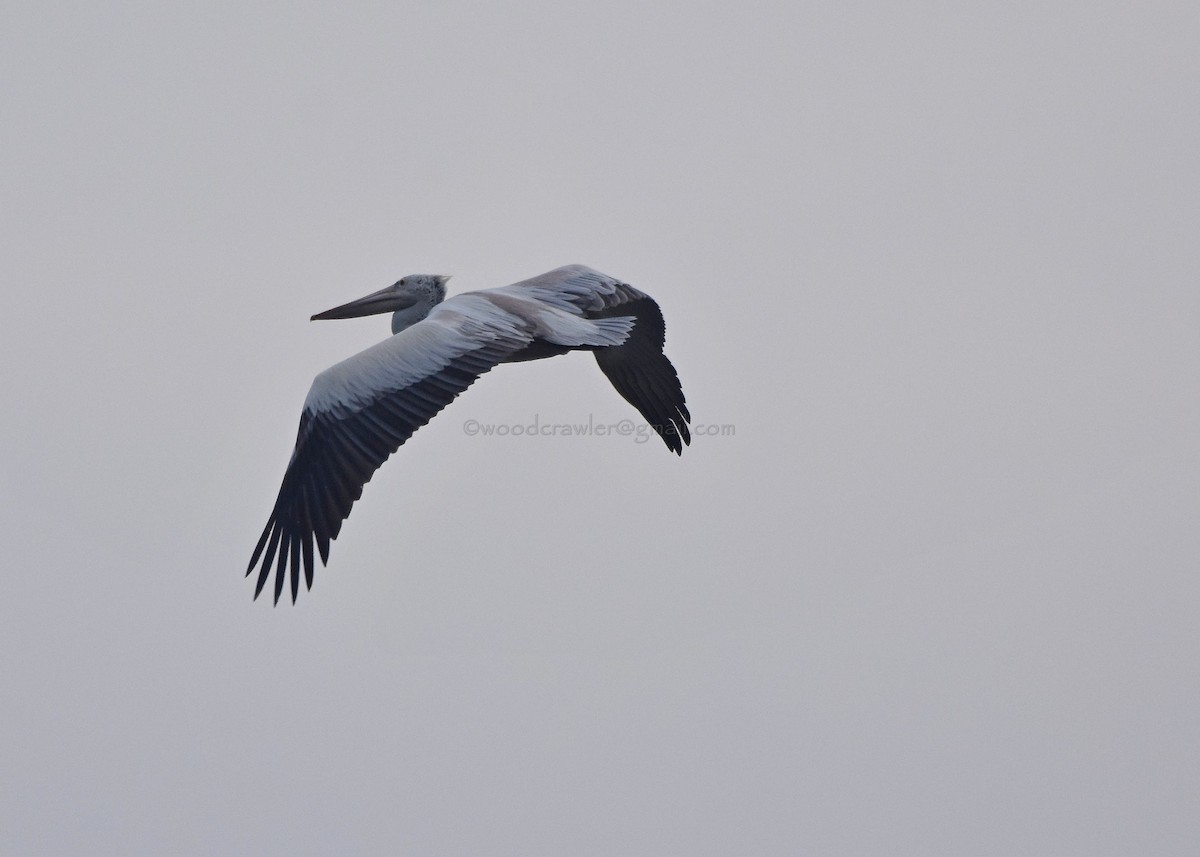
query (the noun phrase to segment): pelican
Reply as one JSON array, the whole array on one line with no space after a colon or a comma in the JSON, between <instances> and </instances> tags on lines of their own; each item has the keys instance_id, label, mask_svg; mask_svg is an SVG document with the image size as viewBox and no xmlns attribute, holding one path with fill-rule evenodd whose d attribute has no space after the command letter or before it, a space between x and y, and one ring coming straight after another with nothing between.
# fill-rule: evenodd
<instances>
[{"instance_id":1,"label":"pelican","mask_svg":"<svg viewBox=\"0 0 1200 857\"><path fill-rule=\"evenodd\" d=\"M312 316L312 320L341 319L392 312L392 336L318 374L305 400L295 445L274 508L253 553L246 576L261 564L254 596L256 600L275 566L274 599L278 602L289 573L293 604L298 596L301 565L307 590L312 588L315 543L323 565L327 565L330 545L373 474L409 437L480 377L498 364L546 358L580 350L590 351L614 387L656 430L669 450L679 455L690 442L690 417L676 370L664 353L664 320L656 301L638 289L583 265L569 265L508 286L459 294L446 300L447 275L410 275L370 295Z\"/></svg>"}]
</instances>

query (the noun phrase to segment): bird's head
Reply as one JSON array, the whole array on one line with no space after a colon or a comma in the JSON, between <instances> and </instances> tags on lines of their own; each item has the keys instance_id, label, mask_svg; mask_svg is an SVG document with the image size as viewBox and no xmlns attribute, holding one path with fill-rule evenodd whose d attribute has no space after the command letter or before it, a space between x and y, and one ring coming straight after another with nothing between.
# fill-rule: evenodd
<instances>
[{"instance_id":1,"label":"bird's head","mask_svg":"<svg viewBox=\"0 0 1200 857\"><path fill-rule=\"evenodd\" d=\"M392 327L393 334L421 320L439 303L446 298L446 284L451 275L412 274L402 278L392 285L359 299L311 316L312 320L344 319L388 312L393 312Z\"/></svg>"}]
</instances>

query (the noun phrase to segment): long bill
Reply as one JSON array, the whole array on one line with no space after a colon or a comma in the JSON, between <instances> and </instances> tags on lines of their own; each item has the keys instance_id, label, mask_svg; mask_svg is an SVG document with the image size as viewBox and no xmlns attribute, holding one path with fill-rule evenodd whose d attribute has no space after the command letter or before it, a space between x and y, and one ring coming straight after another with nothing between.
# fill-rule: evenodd
<instances>
[{"instance_id":1,"label":"long bill","mask_svg":"<svg viewBox=\"0 0 1200 857\"><path fill-rule=\"evenodd\" d=\"M326 320L351 318L396 311L413 305L417 302L413 296L401 293L397 283L361 298L311 316L311 320Z\"/></svg>"}]
</instances>

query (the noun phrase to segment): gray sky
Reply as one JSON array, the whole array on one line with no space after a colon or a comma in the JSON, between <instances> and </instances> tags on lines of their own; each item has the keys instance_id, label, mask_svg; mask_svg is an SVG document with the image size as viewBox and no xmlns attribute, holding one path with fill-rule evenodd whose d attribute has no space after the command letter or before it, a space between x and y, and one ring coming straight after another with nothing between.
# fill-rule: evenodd
<instances>
[{"instance_id":1,"label":"gray sky","mask_svg":"<svg viewBox=\"0 0 1200 857\"><path fill-rule=\"evenodd\" d=\"M1129 855L1193 853L1200 834L1200 332L1200 64L1194 3L609 3L584 11L567 4L100 4L8 3L0 14L2 384L8 401L0 441L5 596L0 602L0 850L7 854ZM416 272L453 273L452 291L496 286L577 261L626 279L657 297L695 420L736 426L734 437L699 437L682 458L627 438L471 438L463 423L612 422L635 416L585 355L497 369L421 431L371 481L311 591L293 608L254 602L242 572L276 494L312 375L386 335L386 318L310 324L307 316Z\"/></svg>"}]
</instances>

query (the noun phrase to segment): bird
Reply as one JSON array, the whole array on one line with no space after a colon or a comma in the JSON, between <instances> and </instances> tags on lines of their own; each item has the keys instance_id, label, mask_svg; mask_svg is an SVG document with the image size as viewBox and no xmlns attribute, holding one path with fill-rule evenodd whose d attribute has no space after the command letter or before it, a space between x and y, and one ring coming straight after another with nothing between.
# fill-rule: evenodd
<instances>
[{"instance_id":1,"label":"bird","mask_svg":"<svg viewBox=\"0 0 1200 857\"><path fill-rule=\"evenodd\" d=\"M247 568L246 577L259 568L254 596L257 600L274 567L274 601L277 605L289 577L293 604L298 597L301 568L307 591L313 587L314 547L327 567L330 547L373 473L419 429L484 374L500 364L548 358L574 351L591 351L603 374L678 456L691 441L690 416L677 371L664 353L665 327L661 309L649 295L624 282L583 265L568 265L507 286L446 296L447 275L413 274L369 295L312 316L311 320L343 319L392 312L390 337L323 371L315 377L302 409L296 441L274 506Z\"/></svg>"}]
</instances>

